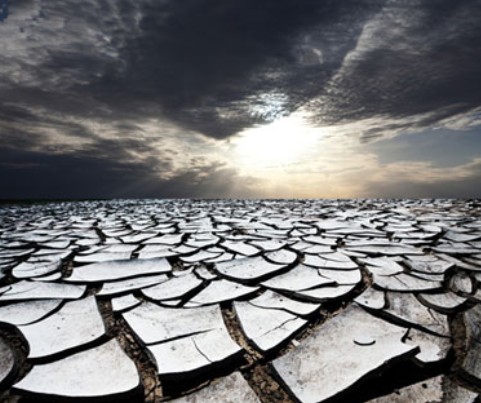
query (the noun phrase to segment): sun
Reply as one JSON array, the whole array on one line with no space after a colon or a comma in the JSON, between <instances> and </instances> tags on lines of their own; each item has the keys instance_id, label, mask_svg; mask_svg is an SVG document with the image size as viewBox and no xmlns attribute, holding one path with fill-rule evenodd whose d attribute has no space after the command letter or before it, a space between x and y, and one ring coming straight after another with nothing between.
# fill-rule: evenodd
<instances>
[{"instance_id":1,"label":"sun","mask_svg":"<svg viewBox=\"0 0 481 403\"><path fill-rule=\"evenodd\" d=\"M303 156L310 152L319 138L306 126L302 118L291 116L287 116L279 119L267 125L246 129L233 139L234 154L241 164L257 169L266 168L277 168L294 162L303 158Z\"/></svg>"}]
</instances>

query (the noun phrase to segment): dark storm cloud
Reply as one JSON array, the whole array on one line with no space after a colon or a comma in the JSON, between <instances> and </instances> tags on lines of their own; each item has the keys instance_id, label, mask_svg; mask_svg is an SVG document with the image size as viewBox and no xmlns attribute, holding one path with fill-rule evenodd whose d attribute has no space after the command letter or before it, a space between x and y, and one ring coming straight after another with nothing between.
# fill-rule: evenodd
<instances>
[{"instance_id":1,"label":"dark storm cloud","mask_svg":"<svg viewBox=\"0 0 481 403\"><path fill-rule=\"evenodd\" d=\"M401 131L436 126L444 119L466 116L481 107L481 23L481 0L235 0L108 0L79 2L74 0L18 0L10 3L0 0L0 145L3 149L2 168L26 183L30 183L13 160L28 152L33 161L24 161L27 167L39 162L47 178L48 169L73 172L75 166L89 165L86 172L92 173L93 166L100 172L96 182L118 183L108 175L122 170L132 184L144 178L161 183L162 194L170 194L166 186L181 195L194 191L205 195L206 182L193 166L185 175L166 162L181 150L158 146L166 126L177 127L179 135L186 133L185 143L193 131L214 139L223 139L256 124L269 122L300 108L309 111L315 124L322 126L370 119L375 122L360 131L365 139L382 136L386 131ZM227 189L230 185L220 179L220 173L231 179L237 174L205 163L200 170L213 175L209 186ZM158 138L144 137L145 122L158 121ZM154 164L165 173L163 177L143 171ZM81 193L90 187L78 178ZM188 184L195 175L203 185Z\"/></svg>"},{"instance_id":2,"label":"dark storm cloud","mask_svg":"<svg viewBox=\"0 0 481 403\"><path fill-rule=\"evenodd\" d=\"M254 197L250 185L255 183L252 179L242 178L233 170L222 165L213 163L196 167L193 160L191 171L184 173L179 173L167 178L159 178L159 172L170 169L171 161L165 159L161 162L147 158L142 161L130 161L123 148L136 145L128 144L103 144L101 149L90 149L72 154L64 154L54 155L41 152L25 151L0 148L0 187L3 197L19 199L40 199L53 197L60 199L105 198L123 198L127 197L142 198L169 197L173 198L202 197L210 198L227 197Z\"/></svg>"},{"instance_id":3,"label":"dark storm cloud","mask_svg":"<svg viewBox=\"0 0 481 403\"><path fill-rule=\"evenodd\" d=\"M1 24L11 26L8 37L1 40L11 42L16 50L4 52L1 101L42 108L86 118L133 120L160 116L214 138L227 137L255 123L266 122L306 104L319 124L337 123L377 116L400 118L423 113L433 114L420 125L430 125L445 117L467 112L481 105L481 81L477 77L481 62L478 56L481 49L481 2L473 0L417 0L395 1L382 0L346 1L248 0L228 2L216 0L178 1L128 0L91 2L58 1L40 2L23 0L11 7L10 17ZM276 96L283 100L276 106Z\"/></svg>"},{"instance_id":4,"label":"dark storm cloud","mask_svg":"<svg viewBox=\"0 0 481 403\"><path fill-rule=\"evenodd\" d=\"M23 39L16 59L1 60L7 64L2 98L19 104L38 105L62 112L85 116L87 112L98 118L138 119L161 115L186 127L216 138L226 137L252 124L272 120L276 115L286 114L319 92L326 81L340 65L346 52L354 46L364 23L379 7L380 2L371 0L359 7L357 1L337 1L298 0L249 0L226 2L219 0L181 1L150 1L84 2L79 7L78 2L53 0L46 3L20 1L18 8L19 19L9 23L16 24L13 41ZM316 62L310 41L322 48L323 66ZM270 104L276 93L285 97L278 111L274 111ZM40 46L29 46L36 41Z\"/></svg>"},{"instance_id":5,"label":"dark storm cloud","mask_svg":"<svg viewBox=\"0 0 481 403\"><path fill-rule=\"evenodd\" d=\"M316 27L332 25L332 20L349 22L354 2L348 1L342 6L333 1L322 2L310 0L300 2L295 0L280 1L274 0L263 1L251 0L232 2L205 0L193 2L172 2L165 6L152 6L139 23L140 36L127 46L125 50L129 63L121 79L128 93L141 96L162 106L165 113L176 121L187 127L217 138L228 136L253 123L272 119L270 108L271 97L261 98L265 94L285 94L286 100L279 113L286 113L313 95L339 64L346 50L355 44L353 40L360 31L366 13L356 13L354 35L345 35L341 27L331 26L331 34L337 37L332 45L326 40L326 58L335 53L323 69L298 60L311 49L302 49L300 42L302 35L316 34ZM259 104L259 112L250 109L251 104ZM165 10L165 18L157 18L162 14L160 10ZM99 82L99 87L102 92L104 82ZM369 1L367 10L378 9L370 6Z\"/></svg>"},{"instance_id":6,"label":"dark storm cloud","mask_svg":"<svg viewBox=\"0 0 481 403\"><path fill-rule=\"evenodd\" d=\"M435 125L444 119L473 111L481 106L481 81L477 78L481 65L481 60L478 56L481 51L481 27L478 22L481 17L481 1L464 0L455 2L431 1L386 2L386 7L365 26L356 49L345 62L343 68L330 84L330 94L323 95L311 105L317 112L319 121L335 123L370 118L374 116L386 117L398 120L397 129L421 128ZM416 121L401 119L426 114ZM375 131L381 132L387 128L381 125Z\"/></svg>"}]
</instances>

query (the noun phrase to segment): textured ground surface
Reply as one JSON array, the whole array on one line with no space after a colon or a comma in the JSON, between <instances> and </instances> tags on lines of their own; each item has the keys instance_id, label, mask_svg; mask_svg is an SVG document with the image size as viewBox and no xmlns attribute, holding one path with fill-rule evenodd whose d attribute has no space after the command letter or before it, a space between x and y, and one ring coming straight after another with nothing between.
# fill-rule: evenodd
<instances>
[{"instance_id":1,"label":"textured ground surface","mask_svg":"<svg viewBox=\"0 0 481 403\"><path fill-rule=\"evenodd\" d=\"M0 206L0 399L5 402L66 400L212 402L480 402L481 382L481 203L474 201L432 200L414 201L344 200L238 201L155 200L37 204Z\"/></svg>"}]
</instances>

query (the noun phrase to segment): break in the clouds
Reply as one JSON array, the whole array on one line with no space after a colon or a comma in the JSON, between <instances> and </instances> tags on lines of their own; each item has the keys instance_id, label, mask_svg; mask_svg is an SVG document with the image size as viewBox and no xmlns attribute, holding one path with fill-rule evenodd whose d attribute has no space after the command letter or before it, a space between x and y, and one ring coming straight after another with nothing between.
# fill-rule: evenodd
<instances>
[{"instance_id":1,"label":"break in the clouds","mask_svg":"<svg viewBox=\"0 0 481 403\"><path fill-rule=\"evenodd\" d=\"M430 135L435 141L439 130L449 130L453 136L467 130L479 139L469 140L480 148L481 72L481 0L237 0L108 0L79 2L71 0L0 0L0 184L2 197L253 197L452 196L480 196L472 185L480 178L479 161L481 151L450 165L427 153L414 162L396 151L396 136ZM373 141L383 141L384 147L370 147ZM437 136L441 147L446 138Z\"/></svg>"}]
</instances>

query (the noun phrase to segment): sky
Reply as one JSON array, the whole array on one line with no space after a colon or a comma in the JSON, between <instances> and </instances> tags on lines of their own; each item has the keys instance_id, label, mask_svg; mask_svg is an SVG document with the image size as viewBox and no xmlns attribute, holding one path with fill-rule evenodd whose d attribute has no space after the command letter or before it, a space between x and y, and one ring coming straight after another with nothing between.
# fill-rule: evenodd
<instances>
[{"instance_id":1,"label":"sky","mask_svg":"<svg viewBox=\"0 0 481 403\"><path fill-rule=\"evenodd\" d=\"M0 0L0 199L89 198L389 198L481 198L481 0L82 0Z\"/></svg>"}]
</instances>

